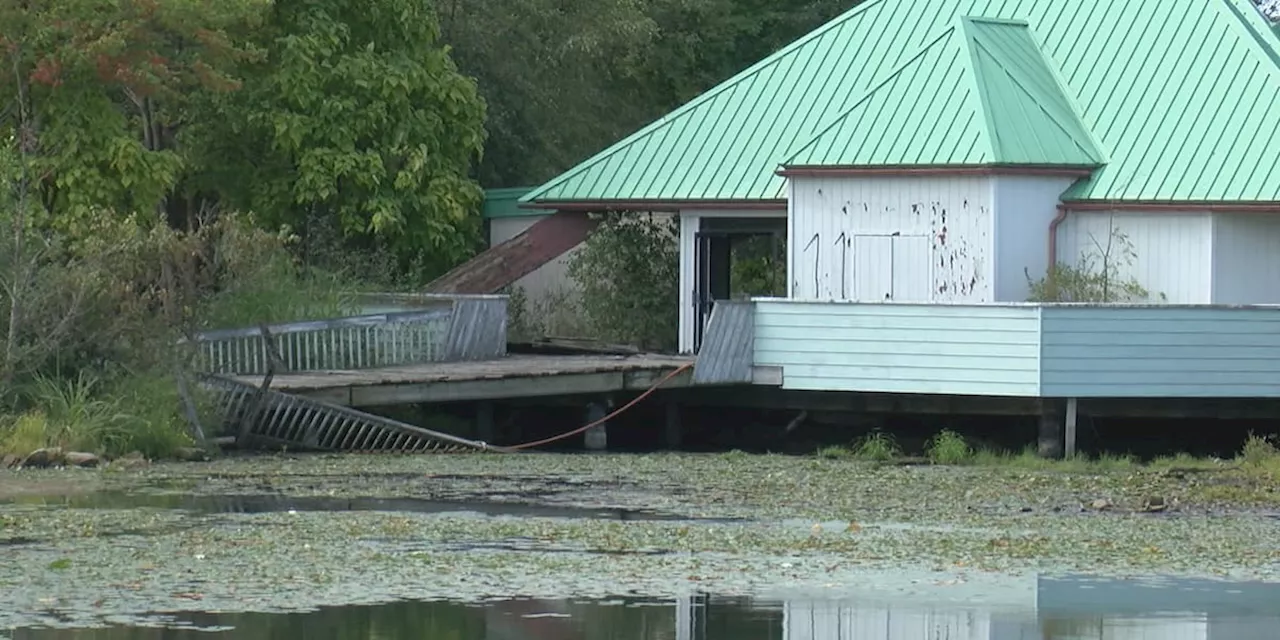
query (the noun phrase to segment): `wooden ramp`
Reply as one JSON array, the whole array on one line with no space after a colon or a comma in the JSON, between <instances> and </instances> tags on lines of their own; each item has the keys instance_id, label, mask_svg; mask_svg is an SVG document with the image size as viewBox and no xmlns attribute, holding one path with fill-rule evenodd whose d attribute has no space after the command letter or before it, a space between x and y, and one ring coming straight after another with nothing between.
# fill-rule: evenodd
<instances>
[{"instance_id":1,"label":"wooden ramp","mask_svg":"<svg viewBox=\"0 0 1280 640\"><path fill-rule=\"evenodd\" d=\"M213 392L223 432L233 432L238 446L340 451L447 452L469 450L496 450L488 444L370 414L350 407L283 392L273 382L277 376L297 375L304 371L369 370L434 362L481 360L503 356L506 343L506 299L495 296L440 297L437 309L370 315L203 332L190 342L201 386Z\"/></svg>"},{"instance_id":2,"label":"wooden ramp","mask_svg":"<svg viewBox=\"0 0 1280 640\"><path fill-rule=\"evenodd\" d=\"M583 212L558 212L537 222L520 234L481 253L427 285L426 291L438 294L491 294L499 291L583 242L599 223Z\"/></svg>"},{"instance_id":3,"label":"wooden ramp","mask_svg":"<svg viewBox=\"0 0 1280 640\"><path fill-rule=\"evenodd\" d=\"M655 355L586 355L566 356L512 355L485 361L439 362L371 369L293 372L277 375L270 381L270 388L276 391L319 400L336 405L366 407L443 402L492 400L634 391L643 391L673 371L691 363L691 358ZM692 373L678 376L668 383L668 387L688 386ZM253 375L230 378L240 384L251 385L262 379Z\"/></svg>"},{"instance_id":4,"label":"wooden ramp","mask_svg":"<svg viewBox=\"0 0 1280 640\"><path fill-rule=\"evenodd\" d=\"M238 441L241 447L291 448L315 451L442 453L496 449L484 443L470 440L316 400L259 388L252 385L216 376L205 376L201 381L202 385L214 391L220 412L230 424L240 426Z\"/></svg>"},{"instance_id":5,"label":"wooden ramp","mask_svg":"<svg viewBox=\"0 0 1280 640\"><path fill-rule=\"evenodd\" d=\"M486 444L367 413L359 408L461 401L492 401L536 397L591 395L649 390L656 385L688 386L692 379L692 358L641 354L509 355L506 351L506 297L497 296L457 296L432 309L206 332L195 336L193 354L201 369L200 384L214 392L224 428L235 433L239 446L341 451L443 452L469 450L503 450Z\"/></svg>"}]
</instances>

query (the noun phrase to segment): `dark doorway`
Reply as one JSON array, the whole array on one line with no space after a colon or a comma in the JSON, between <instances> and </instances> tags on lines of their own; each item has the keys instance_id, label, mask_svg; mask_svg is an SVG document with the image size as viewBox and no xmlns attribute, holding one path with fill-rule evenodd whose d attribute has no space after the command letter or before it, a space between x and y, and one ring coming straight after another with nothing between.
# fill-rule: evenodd
<instances>
[{"instance_id":1,"label":"dark doorway","mask_svg":"<svg viewBox=\"0 0 1280 640\"><path fill-rule=\"evenodd\" d=\"M766 296L784 296L786 292L786 218L702 218L696 240L695 257L696 272L694 304L695 308L694 344L695 352L700 348L706 321L709 317L716 301Z\"/></svg>"}]
</instances>

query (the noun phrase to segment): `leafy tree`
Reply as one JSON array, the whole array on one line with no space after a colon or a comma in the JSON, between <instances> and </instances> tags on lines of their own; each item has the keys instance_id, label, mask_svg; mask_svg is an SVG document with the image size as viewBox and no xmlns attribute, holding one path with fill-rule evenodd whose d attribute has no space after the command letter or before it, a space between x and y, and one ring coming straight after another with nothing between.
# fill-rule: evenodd
<instances>
[{"instance_id":1,"label":"leafy tree","mask_svg":"<svg viewBox=\"0 0 1280 640\"><path fill-rule=\"evenodd\" d=\"M488 187L539 184L691 99L856 4L849 0L437 0L445 41L452 45L461 71L475 77L488 105L489 142L477 175Z\"/></svg>"},{"instance_id":2,"label":"leafy tree","mask_svg":"<svg viewBox=\"0 0 1280 640\"><path fill-rule=\"evenodd\" d=\"M183 173L184 155L174 144L174 136L188 120L188 99L197 92L235 89L235 67L253 52L234 45L232 34L251 26L265 0L237 0L215 3L186 0L53 0L49 2L6 3L0 10L0 48L3 52L5 72L0 77L0 104L26 109L24 134L37 183L32 185L51 222L68 229L103 210L157 212Z\"/></svg>"},{"instance_id":3,"label":"leafy tree","mask_svg":"<svg viewBox=\"0 0 1280 640\"><path fill-rule=\"evenodd\" d=\"M468 175L484 144L484 107L473 81L458 73L446 49L441 45L436 21L428 6L414 0L281 0L273 5L257 43L267 53L261 61L244 68L244 88L232 94L211 96L199 131L191 133L201 149L199 188L215 191L233 208L254 211L268 226L288 225L304 233L312 227L331 226L354 247L389 246L401 268L437 272L468 256L478 241L481 191Z\"/></svg>"},{"instance_id":4,"label":"leafy tree","mask_svg":"<svg viewBox=\"0 0 1280 640\"><path fill-rule=\"evenodd\" d=\"M493 186L512 186L536 183L550 178L661 113L644 94L645 86L628 86L624 81L627 69L638 63L638 53L657 44L658 28L645 11L649 0L437 0L444 39L451 45L461 71L475 78L488 106L486 126L489 133L485 156L477 171L481 183Z\"/></svg>"}]
</instances>

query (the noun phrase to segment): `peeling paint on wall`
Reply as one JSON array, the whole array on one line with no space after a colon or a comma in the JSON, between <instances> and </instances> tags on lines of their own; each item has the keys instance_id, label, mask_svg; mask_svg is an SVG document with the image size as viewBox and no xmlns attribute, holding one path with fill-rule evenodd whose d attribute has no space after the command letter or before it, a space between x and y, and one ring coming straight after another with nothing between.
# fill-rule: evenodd
<instances>
[{"instance_id":1,"label":"peeling paint on wall","mask_svg":"<svg viewBox=\"0 0 1280 640\"><path fill-rule=\"evenodd\" d=\"M791 212L796 235L793 281L794 297L801 299L833 299L979 302L991 300L990 254L992 245L991 228L990 178L979 176L946 177L883 177L795 178Z\"/></svg>"}]
</instances>

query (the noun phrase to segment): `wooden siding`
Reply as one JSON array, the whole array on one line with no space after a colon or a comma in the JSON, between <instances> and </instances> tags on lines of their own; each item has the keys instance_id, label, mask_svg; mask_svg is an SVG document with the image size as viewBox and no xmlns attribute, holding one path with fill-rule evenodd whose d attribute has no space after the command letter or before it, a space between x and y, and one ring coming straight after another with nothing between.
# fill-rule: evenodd
<instances>
[{"instance_id":1,"label":"wooden siding","mask_svg":"<svg viewBox=\"0 0 1280 640\"><path fill-rule=\"evenodd\" d=\"M992 177L984 176L861 177L794 177L790 179L789 278L790 298L809 300L841 300L884 301L886 293L897 302L990 302L992 294Z\"/></svg>"},{"instance_id":2,"label":"wooden siding","mask_svg":"<svg viewBox=\"0 0 1280 640\"><path fill-rule=\"evenodd\" d=\"M1039 308L1031 305L1009 306L922 305L898 303L865 304L774 300L756 301L755 365L783 368L783 389L1007 396L1035 396L1038 390L1039 354Z\"/></svg>"},{"instance_id":3,"label":"wooden siding","mask_svg":"<svg viewBox=\"0 0 1280 640\"><path fill-rule=\"evenodd\" d=\"M1042 318L1042 394L1047 397L1280 397L1280 308L1203 307L1044 307Z\"/></svg>"},{"instance_id":4,"label":"wooden siding","mask_svg":"<svg viewBox=\"0 0 1280 640\"><path fill-rule=\"evenodd\" d=\"M1199 397L1204 398L1280 398L1280 307L1168 306L1093 306L1013 304L959 305L756 300L753 359L756 367L779 367L782 372L782 388L793 390L1022 397L1133 398Z\"/></svg>"},{"instance_id":5,"label":"wooden siding","mask_svg":"<svg viewBox=\"0 0 1280 640\"><path fill-rule=\"evenodd\" d=\"M1167 213L1121 212L1072 212L1065 219L1057 233L1057 259L1065 264L1078 265L1085 254L1094 255L1095 271L1101 268L1101 256L1114 230L1126 235L1135 255L1129 263L1117 261L1122 278L1134 278L1151 293L1150 302L1176 304L1205 304L1210 302L1212 221L1208 212ZM1118 256L1119 247L1113 242L1112 256Z\"/></svg>"},{"instance_id":6,"label":"wooden siding","mask_svg":"<svg viewBox=\"0 0 1280 640\"><path fill-rule=\"evenodd\" d=\"M1048 236L1050 224L1056 215L1061 195L1075 180L1069 177L1047 176L1002 175L994 177L994 269L993 302L1025 302L1030 294L1029 279L1040 279L1046 274L1048 266Z\"/></svg>"},{"instance_id":7,"label":"wooden siding","mask_svg":"<svg viewBox=\"0 0 1280 640\"><path fill-rule=\"evenodd\" d=\"M1216 304L1280 304L1280 217L1252 214L1234 214L1214 213L1213 218L1213 250L1212 301Z\"/></svg>"}]
</instances>

